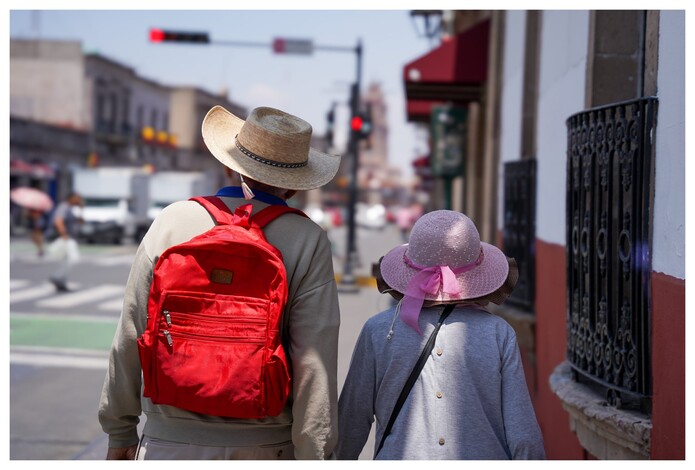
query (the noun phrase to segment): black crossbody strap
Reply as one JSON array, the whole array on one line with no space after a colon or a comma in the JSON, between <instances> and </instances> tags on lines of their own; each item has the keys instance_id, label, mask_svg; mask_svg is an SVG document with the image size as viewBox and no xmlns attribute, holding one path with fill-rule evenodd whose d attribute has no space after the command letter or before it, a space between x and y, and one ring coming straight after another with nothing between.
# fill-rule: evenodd
<instances>
[{"instance_id":1,"label":"black crossbody strap","mask_svg":"<svg viewBox=\"0 0 695 470\"><path fill-rule=\"evenodd\" d=\"M414 384L417 380L434 346L437 334L442 324L454 308L456 304L451 304L446 306L441 315L421 354L404 386L398 398L391 415L388 423L385 429L375 456L379 453L383 446L386 438L390 433L394 423Z\"/></svg>"}]
</instances>

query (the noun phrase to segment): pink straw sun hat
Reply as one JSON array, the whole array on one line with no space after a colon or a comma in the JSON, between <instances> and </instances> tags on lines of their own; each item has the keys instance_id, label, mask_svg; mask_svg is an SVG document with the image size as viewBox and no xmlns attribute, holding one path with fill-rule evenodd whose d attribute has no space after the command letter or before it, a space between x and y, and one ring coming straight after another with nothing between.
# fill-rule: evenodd
<instances>
[{"instance_id":1,"label":"pink straw sun hat","mask_svg":"<svg viewBox=\"0 0 695 470\"><path fill-rule=\"evenodd\" d=\"M380 264L381 275L390 288L405 295L400 318L418 331L417 318L424 301L435 301L445 303L480 298L492 293L504 286L510 273L510 261L501 250L494 246L480 241L479 233L471 219L461 213L447 210L439 210L425 214L413 226L408 243L394 248L385 255Z\"/></svg>"}]
</instances>

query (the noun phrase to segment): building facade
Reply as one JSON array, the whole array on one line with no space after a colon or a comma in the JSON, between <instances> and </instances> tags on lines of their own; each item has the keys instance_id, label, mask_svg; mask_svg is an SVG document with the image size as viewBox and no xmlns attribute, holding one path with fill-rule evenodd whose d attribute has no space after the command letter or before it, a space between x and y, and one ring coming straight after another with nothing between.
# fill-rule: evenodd
<instances>
[{"instance_id":1,"label":"building facade","mask_svg":"<svg viewBox=\"0 0 695 470\"><path fill-rule=\"evenodd\" d=\"M131 67L101 55L83 53L81 43L74 41L25 40L12 39L10 45L10 144L12 173L11 186L30 185L46 190L57 200L64 198L71 189L71 168L83 166L139 166L154 171L160 170L197 171L215 168L215 160L209 156L200 135L200 128L205 112L218 103L243 118L247 110L225 97L192 87L176 88L161 84L140 75ZM51 168L51 173L38 171L43 167ZM32 165L39 166L39 170L31 169Z\"/></svg>"},{"instance_id":2,"label":"building facade","mask_svg":"<svg viewBox=\"0 0 695 470\"><path fill-rule=\"evenodd\" d=\"M499 245L520 263L520 280L510 300L494 312L508 320L517 331L529 387L550 459L685 459L685 284L684 11L625 11L499 11L453 12L443 30L453 34L437 48L404 68L407 92L410 81L409 112L425 121L442 105L465 110L461 145L465 166L453 177L461 183L451 194L478 225L482 238ZM430 68L416 77L408 69L430 60ZM445 139L432 126L432 149ZM485 39L472 34L487 23ZM470 70L485 68L484 76L472 77ZM433 169L440 154L432 151ZM478 86L478 96L464 96ZM485 64L475 53L484 50Z\"/></svg>"}]
</instances>

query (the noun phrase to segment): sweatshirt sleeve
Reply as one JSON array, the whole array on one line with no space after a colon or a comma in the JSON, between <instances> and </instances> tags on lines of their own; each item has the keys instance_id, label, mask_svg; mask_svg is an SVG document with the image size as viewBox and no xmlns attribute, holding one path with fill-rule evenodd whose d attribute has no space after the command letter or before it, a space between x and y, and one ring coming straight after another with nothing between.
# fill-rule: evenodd
<instances>
[{"instance_id":1,"label":"sweatshirt sleeve","mask_svg":"<svg viewBox=\"0 0 695 470\"><path fill-rule=\"evenodd\" d=\"M374 395L376 386L374 356L368 336L363 328L356 343L344 385L340 395L339 404L339 440L336 452L337 458L341 460L357 460L368 438L374 419Z\"/></svg>"},{"instance_id":2,"label":"sweatshirt sleeve","mask_svg":"<svg viewBox=\"0 0 695 470\"><path fill-rule=\"evenodd\" d=\"M141 243L137 253L127 281L122 312L111 347L109 366L104 382L98 410L98 417L103 430L109 437L109 447L127 447L139 443L137 428L141 411L140 393L141 389L141 368L136 340L145 328L149 290L151 282L152 263Z\"/></svg>"},{"instance_id":3,"label":"sweatshirt sleeve","mask_svg":"<svg viewBox=\"0 0 695 470\"><path fill-rule=\"evenodd\" d=\"M502 364L502 409L506 438L511 456L515 460L541 460L545 459L544 445L542 436L529 395L517 342L514 334L510 333L506 340L503 351Z\"/></svg>"},{"instance_id":4,"label":"sweatshirt sleeve","mask_svg":"<svg viewBox=\"0 0 695 470\"><path fill-rule=\"evenodd\" d=\"M299 460L332 458L337 439L337 356L340 316L336 283L334 277L330 247L327 237L322 233L312 259L312 264L301 284L289 310L290 355L293 373L292 437L295 448L295 458Z\"/></svg>"}]
</instances>

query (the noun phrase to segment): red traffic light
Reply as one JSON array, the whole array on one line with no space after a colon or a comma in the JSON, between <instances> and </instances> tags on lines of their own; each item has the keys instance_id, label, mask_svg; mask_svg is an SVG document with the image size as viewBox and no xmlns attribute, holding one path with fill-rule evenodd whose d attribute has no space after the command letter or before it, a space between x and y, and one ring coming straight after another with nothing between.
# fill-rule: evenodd
<instances>
[{"instance_id":1,"label":"red traffic light","mask_svg":"<svg viewBox=\"0 0 695 470\"><path fill-rule=\"evenodd\" d=\"M351 129L354 131L358 132L362 130L363 124L364 122L362 117L360 116L354 116L351 120Z\"/></svg>"},{"instance_id":2,"label":"red traffic light","mask_svg":"<svg viewBox=\"0 0 695 470\"><path fill-rule=\"evenodd\" d=\"M150 41L153 42L163 42L165 38L165 34L163 30L162 30L154 28L150 29Z\"/></svg>"},{"instance_id":3,"label":"red traffic light","mask_svg":"<svg viewBox=\"0 0 695 470\"><path fill-rule=\"evenodd\" d=\"M203 32L175 31L152 28L150 31L150 41L155 43L164 42L172 42L191 43L206 44L210 42L208 34Z\"/></svg>"}]
</instances>

